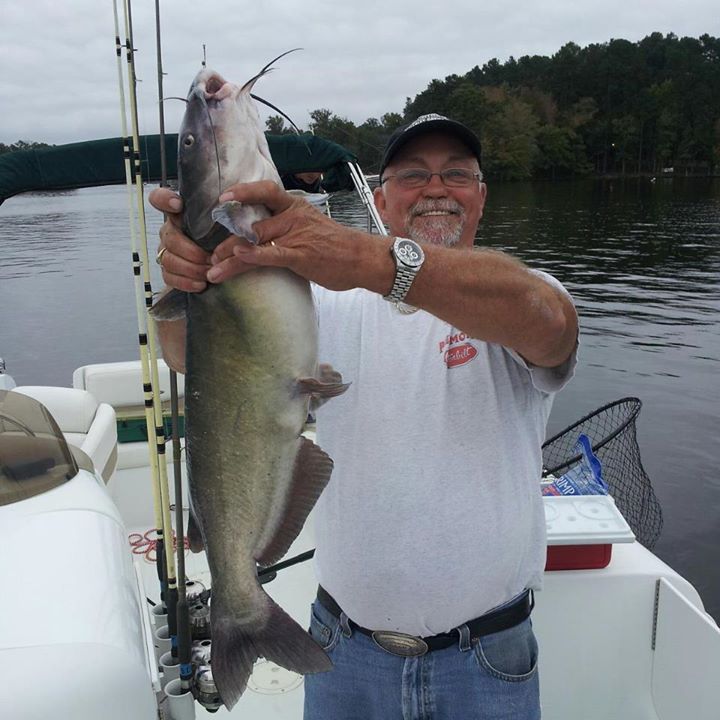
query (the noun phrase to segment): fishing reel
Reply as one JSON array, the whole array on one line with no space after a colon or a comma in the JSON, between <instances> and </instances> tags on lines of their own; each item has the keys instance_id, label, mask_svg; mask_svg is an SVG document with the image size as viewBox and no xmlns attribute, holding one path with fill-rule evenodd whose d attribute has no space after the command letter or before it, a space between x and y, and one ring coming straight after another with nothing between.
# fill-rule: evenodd
<instances>
[{"instance_id":1,"label":"fishing reel","mask_svg":"<svg viewBox=\"0 0 720 720\"><path fill-rule=\"evenodd\" d=\"M212 669L210 665L199 665L195 673L195 678L193 688L193 692L196 699L208 712L217 712L223 704L212 675Z\"/></svg>"},{"instance_id":2,"label":"fishing reel","mask_svg":"<svg viewBox=\"0 0 720 720\"><path fill-rule=\"evenodd\" d=\"M193 668L192 693L198 703L208 711L214 713L224 705L212 675L211 660L212 644L210 638L210 605L211 591L198 581L191 581L186 584L189 613L190 631L192 640L191 651L191 661Z\"/></svg>"},{"instance_id":3,"label":"fishing reel","mask_svg":"<svg viewBox=\"0 0 720 720\"><path fill-rule=\"evenodd\" d=\"M189 606L189 616L191 636L194 640L205 640L210 638L210 606L201 602L197 602Z\"/></svg>"}]
</instances>

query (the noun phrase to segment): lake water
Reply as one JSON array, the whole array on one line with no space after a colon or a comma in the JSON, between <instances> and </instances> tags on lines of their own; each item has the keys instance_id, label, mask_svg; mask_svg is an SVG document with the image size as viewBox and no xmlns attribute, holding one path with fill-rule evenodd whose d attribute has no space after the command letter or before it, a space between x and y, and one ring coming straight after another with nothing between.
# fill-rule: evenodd
<instances>
[{"instance_id":1,"label":"lake water","mask_svg":"<svg viewBox=\"0 0 720 720\"><path fill-rule=\"evenodd\" d=\"M557 397L548 432L553 434L610 400L637 395L644 404L637 426L642 459L664 511L664 530L654 551L696 585L709 611L720 620L720 472L720 330L720 180L675 179L629 181L492 184L477 243L507 250L531 265L554 274L573 293L581 319L581 354L576 379ZM83 364L137 358L137 326L130 258L126 191L122 188L98 188L57 195L17 196L0 205L0 351L17 383L70 385L73 368ZM364 209L354 197L340 196L333 200L334 217L365 227ZM148 234L152 256L157 245L158 213L148 209ZM152 263L155 290L161 286L157 267Z\"/></svg>"}]
</instances>

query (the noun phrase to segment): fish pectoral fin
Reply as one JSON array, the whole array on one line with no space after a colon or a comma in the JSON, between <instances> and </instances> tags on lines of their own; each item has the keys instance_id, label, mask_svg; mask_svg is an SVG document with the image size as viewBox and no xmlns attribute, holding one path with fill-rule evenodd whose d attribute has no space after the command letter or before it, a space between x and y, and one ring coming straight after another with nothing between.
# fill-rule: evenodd
<instances>
[{"instance_id":1,"label":"fish pectoral fin","mask_svg":"<svg viewBox=\"0 0 720 720\"><path fill-rule=\"evenodd\" d=\"M298 450L295 460L293 473L285 500L285 507L278 517L275 530L264 548L256 548L255 558L260 565L267 566L276 563L286 554L292 543L296 539L313 507L330 478L333 467L333 461L324 451L307 438L300 437Z\"/></svg>"},{"instance_id":2,"label":"fish pectoral fin","mask_svg":"<svg viewBox=\"0 0 720 720\"><path fill-rule=\"evenodd\" d=\"M228 201L214 208L211 213L213 220L222 225L235 235L244 238L254 245L259 244L259 239L252 228L253 224L267 216L260 214L255 206L250 205L246 205L238 201Z\"/></svg>"},{"instance_id":3,"label":"fish pectoral fin","mask_svg":"<svg viewBox=\"0 0 720 720\"><path fill-rule=\"evenodd\" d=\"M175 289L171 289L157 300L149 311L151 316L158 322L182 320L186 317L188 297L186 292Z\"/></svg>"},{"instance_id":4,"label":"fish pectoral fin","mask_svg":"<svg viewBox=\"0 0 720 720\"><path fill-rule=\"evenodd\" d=\"M289 194L301 199L316 207L323 207L330 196L326 193L311 193L298 189L293 189L285 191Z\"/></svg>"},{"instance_id":5,"label":"fish pectoral fin","mask_svg":"<svg viewBox=\"0 0 720 720\"><path fill-rule=\"evenodd\" d=\"M313 411L332 398L342 394L350 387L350 383L343 383L341 374L333 368L331 364L323 363L319 367L319 372L320 378L302 378L297 380L297 387L300 393L306 393L310 395L310 410Z\"/></svg>"}]
</instances>

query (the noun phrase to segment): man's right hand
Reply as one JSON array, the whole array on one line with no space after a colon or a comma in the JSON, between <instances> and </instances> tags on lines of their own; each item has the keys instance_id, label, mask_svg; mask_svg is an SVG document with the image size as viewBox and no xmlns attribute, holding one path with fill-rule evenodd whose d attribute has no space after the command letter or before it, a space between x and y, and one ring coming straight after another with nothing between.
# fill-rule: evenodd
<instances>
[{"instance_id":1,"label":"man's right hand","mask_svg":"<svg viewBox=\"0 0 720 720\"><path fill-rule=\"evenodd\" d=\"M201 292L206 288L208 283L220 282L252 269L256 266L246 263L233 252L236 246L248 247L249 243L243 238L231 235L216 247L211 255L202 249L182 232L182 199L168 188L156 188L149 194L148 199L151 205L165 214L165 223L160 227L158 254L164 249L160 262L162 270L163 279L167 286L188 292Z\"/></svg>"},{"instance_id":2,"label":"man's right hand","mask_svg":"<svg viewBox=\"0 0 720 720\"><path fill-rule=\"evenodd\" d=\"M160 241L158 252L164 250L160 261L163 279L167 286L188 292L200 292L207 287L207 273L211 266L210 256L181 231L182 217L182 201L179 196L168 188L156 188L149 194L148 199L151 205L165 214L165 221L159 231Z\"/></svg>"}]
</instances>

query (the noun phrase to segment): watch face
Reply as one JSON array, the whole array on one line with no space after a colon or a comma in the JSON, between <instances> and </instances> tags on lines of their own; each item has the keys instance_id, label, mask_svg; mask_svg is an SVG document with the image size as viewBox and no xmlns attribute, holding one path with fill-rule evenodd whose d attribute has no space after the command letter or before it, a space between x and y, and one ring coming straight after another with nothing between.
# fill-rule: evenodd
<instances>
[{"instance_id":1,"label":"watch face","mask_svg":"<svg viewBox=\"0 0 720 720\"><path fill-rule=\"evenodd\" d=\"M420 266L424 259L424 254L421 247L413 241L405 239L400 239L395 242L394 250L397 258L405 265L414 268Z\"/></svg>"}]
</instances>

